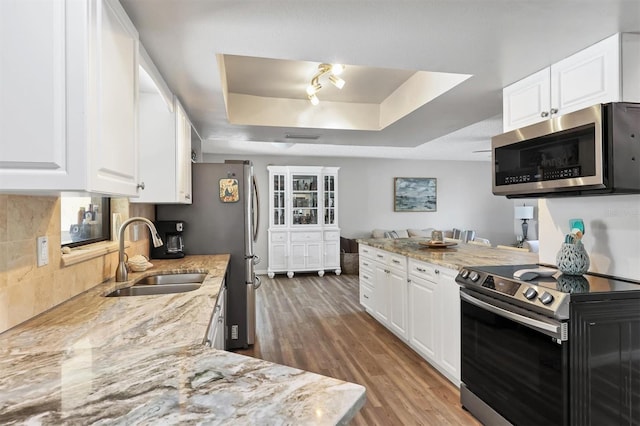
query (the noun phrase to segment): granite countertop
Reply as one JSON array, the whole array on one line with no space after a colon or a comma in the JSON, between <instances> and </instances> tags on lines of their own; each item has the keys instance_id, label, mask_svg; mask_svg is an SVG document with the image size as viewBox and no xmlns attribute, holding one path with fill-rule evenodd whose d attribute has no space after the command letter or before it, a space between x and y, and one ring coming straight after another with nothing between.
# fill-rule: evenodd
<instances>
[{"instance_id":1,"label":"granite countertop","mask_svg":"<svg viewBox=\"0 0 640 426\"><path fill-rule=\"evenodd\" d=\"M131 424L135 423L156 424L194 423L221 424L303 424L326 425L347 423L365 403L365 390L362 386L249 357L204 346L203 342L229 259L229 255L211 255L172 260L153 260L154 267L142 273L131 273L129 282L120 283L110 280L0 335L0 424ZM126 287L142 277L168 271L177 272L207 272L202 288L186 293L152 296L102 297L117 288Z\"/></svg>"},{"instance_id":2,"label":"granite countertop","mask_svg":"<svg viewBox=\"0 0 640 426\"><path fill-rule=\"evenodd\" d=\"M509 265L526 264L538 264L538 253L501 249L473 244L461 243L448 248L430 248L420 244L430 240L427 238L419 238L382 239L359 239L358 242L372 247L399 254L412 258L457 270L465 266Z\"/></svg>"}]
</instances>

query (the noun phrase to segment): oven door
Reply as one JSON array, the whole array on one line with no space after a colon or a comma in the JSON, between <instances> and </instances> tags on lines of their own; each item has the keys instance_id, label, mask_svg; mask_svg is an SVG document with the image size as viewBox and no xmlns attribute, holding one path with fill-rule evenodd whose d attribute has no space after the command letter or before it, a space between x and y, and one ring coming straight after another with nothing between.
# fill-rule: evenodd
<instances>
[{"instance_id":1,"label":"oven door","mask_svg":"<svg viewBox=\"0 0 640 426\"><path fill-rule=\"evenodd\" d=\"M462 360L462 374L461 403L485 424L496 424L497 419L518 425L568 425L568 342L564 333L567 325L547 318L540 318L538 314L522 315L528 311L515 308L515 313L509 305L486 296L463 288L461 292ZM554 329L560 330L560 334L555 334Z\"/></svg>"}]
</instances>

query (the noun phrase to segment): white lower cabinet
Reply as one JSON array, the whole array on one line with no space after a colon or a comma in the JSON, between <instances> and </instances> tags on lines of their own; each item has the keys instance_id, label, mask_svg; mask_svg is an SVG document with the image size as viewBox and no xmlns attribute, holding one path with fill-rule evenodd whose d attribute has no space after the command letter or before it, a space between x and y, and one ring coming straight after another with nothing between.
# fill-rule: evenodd
<instances>
[{"instance_id":1,"label":"white lower cabinet","mask_svg":"<svg viewBox=\"0 0 640 426\"><path fill-rule=\"evenodd\" d=\"M455 281L457 271L375 248L360 243L359 253L360 267L359 277L360 303L368 313L400 338L458 387L460 384L460 310L459 287Z\"/></svg>"},{"instance_id":2,"label":"white lower cabinet","mask_svg":"<svg viewBox=\"0 0 640 426\"><path fill-rule=\"evenodd\" d=\"M409 311L411 311L409 329L410 327L409 343L414 349L424 357L435 361L436 333L435 325L437 321L436 312L436 292L437 284L433 281L412 275L409 280Z\"/></svg>"},{"instance_id":3,"label":"white lower cabinet","mask_svg":"<svg viewBox=\"0 0 640 426\"><path fill-rule=\"evenodd\" d=\"M361 245L360 252L360 300L364 307L380 322L404 341L408 341L408 312L407 308L408 286L407 280L406 257Z\"/></svg>"}]
</instances>

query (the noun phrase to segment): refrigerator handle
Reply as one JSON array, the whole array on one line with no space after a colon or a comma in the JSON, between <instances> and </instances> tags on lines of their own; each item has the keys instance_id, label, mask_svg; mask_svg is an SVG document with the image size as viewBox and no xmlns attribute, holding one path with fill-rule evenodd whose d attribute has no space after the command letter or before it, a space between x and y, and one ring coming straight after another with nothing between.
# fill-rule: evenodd
<instances>
[{"instance_id":1,"label":"refrigerator handle","mask_svg":"<svg viewBox=\"0 0 640 426\"><path fill-rule=\"evenodd\" d=\"M261 285L261 281L260 277L256 276L254 278L254 290L258 289Z\"/></svg>"},{"instance_id":2,"label":"refrigerator handle","mask_svg":"<svg viewBox=\"0 0 640 426\"><path fill-rule=\"evenodd\" d=\"M253 190L255 201L255 207L253 217L253 241L256 243L259 229L260 217L259 195L257 181L255 175L253 177Z\"/></svg>"}]
</instances>

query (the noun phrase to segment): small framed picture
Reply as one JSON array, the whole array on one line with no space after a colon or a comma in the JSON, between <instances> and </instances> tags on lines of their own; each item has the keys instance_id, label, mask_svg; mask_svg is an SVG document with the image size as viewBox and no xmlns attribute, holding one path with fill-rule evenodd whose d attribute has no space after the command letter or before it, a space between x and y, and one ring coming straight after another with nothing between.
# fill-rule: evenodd
<instances>
[{"instance_id":1,"label":"small framed picture","mask_svg":"<svg viewBox=\"0 0 640 426\"><path fill-rule=\"evenodd\" d=\"M220 179L219 183L219 187L220 201L224 203L230 203L239 201L239 196L238 179L232 179L228 178L226 179Z\"/></svg>"},{"instance_id":2,"label":"small framed picture","mask_svg":"<svg viewBox=\"0 0 640 426\"><path fill-rule=\"evenodd\" d=\"M436 178L412 178L398 177L393 179L395 184L394 193L394 211L399 212L435 212L437 209L437 183Z\"/></svg>"}]
</instances>

